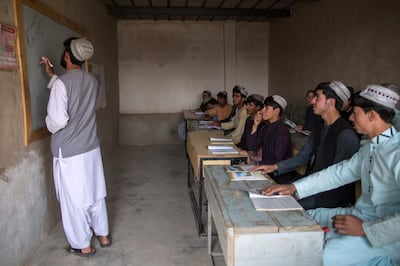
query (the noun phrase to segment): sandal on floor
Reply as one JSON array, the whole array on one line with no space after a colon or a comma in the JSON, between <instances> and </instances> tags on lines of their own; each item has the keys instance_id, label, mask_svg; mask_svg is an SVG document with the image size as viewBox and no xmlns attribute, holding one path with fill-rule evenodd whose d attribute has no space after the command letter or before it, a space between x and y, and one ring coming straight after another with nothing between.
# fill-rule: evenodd
<instances>
[{"instance_id":1,"label":"sandal on floor","mask_svg":"<svg viewBox=\"0 0 400 266\"><path fill-rule=\"evenodd\" d=\"M109 235L105 236L97 236L97 238L101 247L107 247L112 245L112 237L110 233ZM99 238L103 237L107 239L108 241L108 243L106 244L102 243L101 239Z\"/></svg>"},{"instance_id":2,"label":"sandal on floor","mask_svg":"<svg viewBox=\"0 0 400 266\"><path fill-rule=\"evenodd\" d=\"M89 257L93 256L96 252L96 249L92 247L89 248L91 248L91 252L87 253L83 253L82 250L83 249L76 249L71 247L70 244L67 244L65 247L65 249L68 253L79 256L84 257Z\"/></svg>"}]
</instances>

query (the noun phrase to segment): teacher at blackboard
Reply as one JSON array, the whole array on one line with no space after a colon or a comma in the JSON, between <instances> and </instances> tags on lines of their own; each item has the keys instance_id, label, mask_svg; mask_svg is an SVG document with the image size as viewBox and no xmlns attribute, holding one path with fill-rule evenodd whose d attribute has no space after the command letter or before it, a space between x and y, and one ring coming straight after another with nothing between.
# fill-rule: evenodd
<instances>
[{"instance_id":1,"label":"teacher at blackboard","mask_svg":"<svg viewBox=\"0 0 400 266\"><path fill-rule=\"evenodd\" d=\"M97 251L91 244L93 233L97 236L101 247L110 246L112 241L109 231L108 218L105 199L106 195L106 188L101 154L99 140L97 135L95 102L98 92L97 80L90 74L82 70L83 63L93 56L94 48L88 40L73 37L64 41L64 50L62 54L60 64L67 71L61 76L55 75L50 60L44 56L39 63L45 65L47 73L51 79L48 85L50 89L50 95L47 108L46 125L51 134L51 149L53 157L53 171L56 194L60 205L63 228L68 242L65 248L71 254L82 256L93 256Z\"/></svg>"}]
</instances>

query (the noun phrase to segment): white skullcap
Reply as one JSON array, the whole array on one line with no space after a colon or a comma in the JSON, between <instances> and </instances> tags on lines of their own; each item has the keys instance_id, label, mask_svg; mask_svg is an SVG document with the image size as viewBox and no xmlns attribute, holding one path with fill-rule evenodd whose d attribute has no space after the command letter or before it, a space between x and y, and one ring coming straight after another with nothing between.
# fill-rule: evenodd
<instances>
[{"instance_id":1,"label":"white skullcap","mask_svg":"<svg viewBox=\"0 0 400 266\"><path fill-rule=\"evenodd\" d=\"M89 59L93 56L94 50L93 46L88 40L82 39L75 39L71 41L70 46L73 56L79 61L84 61Z\"/></svg>"},{"instance_id":2,"label":"white skullcap","mask_svg":"<svg viewBox=\"0 0 400 266\"><path fill-rule=\"evenodd\" d=\"M235 85L233 89L233 93L240 93L243 97L247 97L248 93L246 89L243 86L239 85Z\"/></svg>"},{"instance_id":3,"label":"white skullcap","mask_svg":"<svg viewBox=\"0 0 400 266\"><path fill-rule=\"evenodd\" d=\"M378 85L367 85L366 89L360 92L360 96L361 96L371 101L391 109L394 109L400 97L399 94L385 87Z\"/></svg>"},{"instance_id":4,"label":"white skullcap","mask_svg":"<svg viewBox=\"0 0 400 266\"><path fill-rule=\"evenodd\" d=\"M281 106L283 110L287 107L287 101L282 97L278 95L273 95L272 97L274 102L275 102Z\"/></svg>"},{"instance_id":5,"label":"white skullcap","mask_svg":"<svg viewBox=\"0 0 400 266\"><path fill-rule=\"evenodd\" d=\"M349 100L351 96L351 92L349 90L342 82L338 81L331 81L333 82L329 83L329 86L342 101L344 103Z\"/></svg>"}]
</instances>

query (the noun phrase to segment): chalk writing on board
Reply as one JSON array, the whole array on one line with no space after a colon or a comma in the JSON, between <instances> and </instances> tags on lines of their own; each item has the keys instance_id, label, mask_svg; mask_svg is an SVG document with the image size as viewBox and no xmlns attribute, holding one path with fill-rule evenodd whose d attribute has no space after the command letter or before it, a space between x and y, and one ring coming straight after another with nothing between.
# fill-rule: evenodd
<instances>
[{"instance_id":1,"label":"chalk writing on board","mask_svg":"<svg viewBox=\"0 0 400 266\"><path fill-rule=\"evenodd\" d=\"M43 21L36 15L35 15L26 27L25 30L26 42L27 48L30 48L37 40L42 38L44 34L44 30Z\"/></svg>"},{"instance_id":2,"label":"chalk writing on board","mask_svg":"<svg viewBox=\"0 0 400 266\"><path fill-rule=\"evenodd\" d=\"M49 97L49 91L47 87L49 79L43 66L38 64L43 55L48 57L53 64L55 73L61 75L65 71L58 63L63 51L63 41L72 36L78 36L80 35L68 28L47 16L23 4L22 9L24 17L24 27L28 77L30 101L31 117L32 129L37 130L45 127L45 119L47 112L47 104Z\"/></svg>"},{"instance_id":3,"label":"chalk writing on board","mask_svg":"<svg viewBox=\"0 0 400 266\"><path fill-rule=\"evenodd\" d=\"M33 141L40 139L49 135L45 125L45 118L47 114L47 105L50 91L47 87L49 81L49 77L46 73L44 66L38 63L44 55L54 64L54 73L61 75L66 71L61 67L60 60L64 53L63 41L71 37L81 37L85 35L85 30L79 25L70 20L55 10L40 1L26 0L17 0L15 4L17 27L21 29L16 32L18 36L17 41L21 50L20 57L21 73L23 92L24 130L24 142L26 145Z\"/></svg>"}]
</instances>

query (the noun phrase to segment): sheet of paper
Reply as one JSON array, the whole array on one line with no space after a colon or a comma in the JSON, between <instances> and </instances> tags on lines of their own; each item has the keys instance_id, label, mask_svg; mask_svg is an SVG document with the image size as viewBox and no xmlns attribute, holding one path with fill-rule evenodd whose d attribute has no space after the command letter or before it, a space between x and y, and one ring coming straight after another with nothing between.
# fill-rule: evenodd
<instances>
[{"instance_id":1,"label":"sheet of paper","mask_svg":"<svg viewBox=\"0 0 400 266\"><path fill-rule=\"evenodd\" d=\"M249 192L249 198L251 199L252 203L256 209L256 210L261 211L275 211L296 210L303 210L303 208L292 196L288 195L276 195L268 196L257 193L251 192Z\"/></svg>"}]
</instances>

